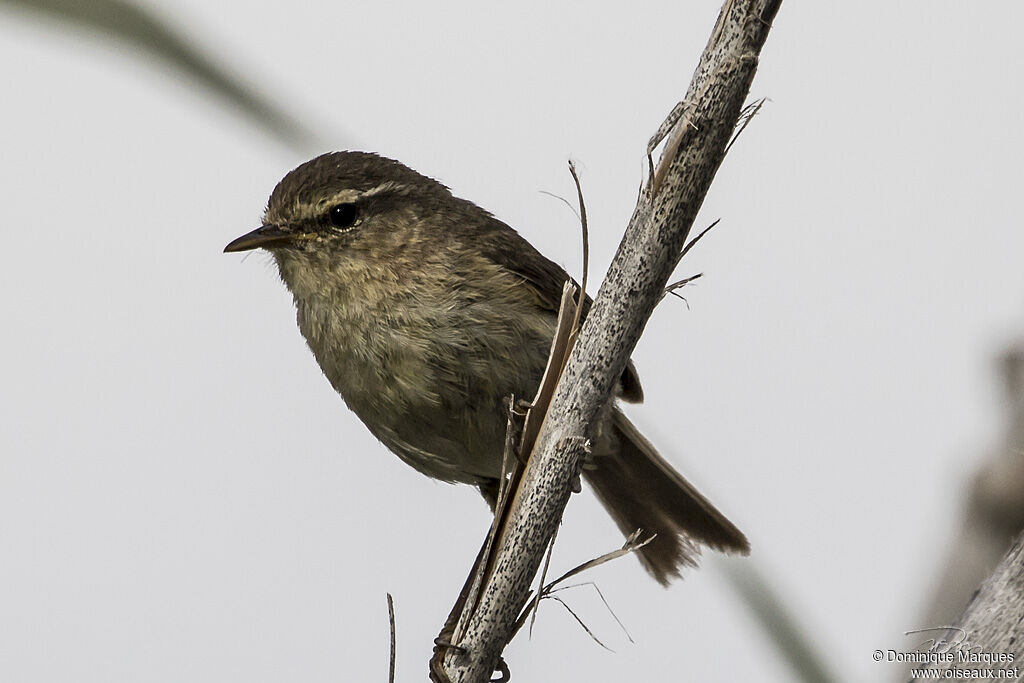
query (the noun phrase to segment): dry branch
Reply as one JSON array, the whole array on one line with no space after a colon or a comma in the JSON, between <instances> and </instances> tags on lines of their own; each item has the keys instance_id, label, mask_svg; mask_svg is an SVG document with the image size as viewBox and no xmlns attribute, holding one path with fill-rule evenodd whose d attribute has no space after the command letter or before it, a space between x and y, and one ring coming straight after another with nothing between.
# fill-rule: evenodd
<instances>
[{"instance_id":1,"label":"dry branch","mask_svg":"<svg viewBox=\"0 0 1024 683\"><path fill-rule=\"evenodd\" d=\"M455 683L487 681L498 664L528 597L531 585L568 500L586 445L591 423L606 404L651 313L661 298L696 216L738 123L758 62L758 56L781 0L729 0L723 7L685 97L652 140L649 153L667 136L664 153L642 192L626 233L574 346L509 507L509 511L494 542L494 554L477 598L458 617L453 645L444 650L436 677L443 675Z\"/></svg>"}]
</instances>

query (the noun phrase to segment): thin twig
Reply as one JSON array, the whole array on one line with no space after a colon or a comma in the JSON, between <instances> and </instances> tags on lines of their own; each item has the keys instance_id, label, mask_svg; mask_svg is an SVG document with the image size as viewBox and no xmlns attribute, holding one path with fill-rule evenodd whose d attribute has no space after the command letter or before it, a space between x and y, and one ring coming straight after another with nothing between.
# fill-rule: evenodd
<instances>
[{"instance_id":1,"label":"thin twig","mask_svg":"<svg viewBox=\"0 0 1024 683\"><path fill-rule=\"evenodd\" d=\"M474 569L475 579L468 590L466 601L470 614L475 608L492 561L494 544L506 513L511 496L518 484L518 476L522 471L520 460L516 456L517 446L516 435L521 432L516 424L515 397L513 393L509 396L508 417L498 495L491 525L478 561L478 565ZM454 633L457 637L462 634Z\"/></svg>"},{"instance_id":2,"label":"thin twig","mask_svg":"<svg viewBox=\"0 0 1024 683\"><path fill-rule=\"evenodd\" d=\"M648 159L652 174L649 186L649 195L652 199L658 194L663 182L668 174L672 159L676 157L678 151L692 136L693 132L700 132L700 128L688 118L681 123L686 124L675 127L679 121L678 117L667 134L667 141L660 157L657 168L654 168L650 150L648 154ZM674 114L669 114L671 119ZM678 106L685 104L681 102ZM663 126L667 125L668 121Z\"/></svg>"},{"instance_id":3,"label":"thin twig","mask_svg":"<svg viewBox=\"0 0 1024 683\"><path fill-rule=\"evenodd\" d=\"M762 98L746 106L741 112L737 127L733 136L726 147L724 154L727 155L733 145L750 122L760 111L767 99L768 98Z\"/></svg>"},{"instance_id":4,"label":"thin twig","mask_svg":"<svg viewBox=\"0 0 1024 683\"><path fill-rule=\"evenodd\" d=\"M507 500L509 487L515 465L518 460L515 455L516 447L516 426L515 422L517 415L515 411L515 394L509 394L508 415L506 430L506 437L504 445L498 495L495 507L496 519L504 508Z\"/></svg>"},{"instance_id":5,"label":"thin twig","mask_svg":"<svg viewBox=\"0 0 1024 683\"><path fill-rule=\"evenodd\" d=\"M582 583L566 585L561 587L550 590L549 594L576 588L581 588L589 586L595 590L607 610L617 623L630 642L635 644L634 640L622 622L611 607L596 582L592 581Z\"/></svg>"},{"instance_id":6,"label":"thin twig","mask_svg":"<svg viewBox=\"0 0 1024 683\"><path fill-rule=\"evenodd\" d=\"M590 637L601 647L610 652L615 652L611 648L607 646L599 639L596 636L577 614L572 610L564 600L557 596L548 596L549 598L554 600L561 604L576 620Z\"/></svg>"},{"instance_id":7,"label":"thin twig","mask_svg":"<svg viewBox=\"0 0 1024 683\"><path fill-rule=\"evenodd\" d=\"M540 193L551 197L556 199L560 201L566 205L578 219L580 219L580 215L577 209L571 205L571 204L568 200L561 196L552 192L544 190L539 190Z\"/></svg>"},{"instance_id":8,"label":"thin twig","mask_svg":"<svg viewBox=\"0 0 1024 683\"><path fill-rule=\"evenodd\" d=\"M556 527L555 533L550 540L548 550L543 567L539 584L542 588L545 584L546 576L548 571L557 533L559 527ZM529 637L532 638L532 632L539 607L540 601L544 596L544 590L539 590L537 595L532 612L529 630Z\"/></svg>"},{"instance_id":9,"label":"thin twig","mask_svg":"<svg viewBox=\"0 0 1024 683\"><path fill-rule=\"evenodd\" d=\"M683 301L689 311L689 305L687 299L676 291L690 284L703 276L703 273L697 273L697 274L680 280L670 284L666 287L662 295L662 298L667 295L672 295Z\"/></svg>"},{"instance_id":10,"label":"thin twig","mask_svg":"<svg viewBox=\"0 0 1024 683\"><path fill-rule=\"evenodd\" d=\"M576 317L576 305L575 301L576 287L571 281L565 281L549 358L536 395L526 416L519 444L520 453L525 461L533 449L537 435L543 422L563 369L575 339L575 334L572 324Z\"/></svg>"},{"instance_id":11,"label":"thin twig","mask_svg":"<svg viewBox=\"0 0 1024 683\"><path fill-rule=\"evenodd\" d=\"M667 285L662 295L662 299L666 295L671 294L680 299L689 308L688 301L675 290L677 290L689 284L703 276L703 272L698 274L682 279ZM714 221L685 245L676 259L675 267L678 267L682 260L686 255L710 230L715 227L721 222L721 218Z\"/></svg>"},{"instance_id":12,"label":"thin twig","mask_svg":"<svg viewBox=\"0 0 1024 683\"><path fill-rule=\"evenodd\" d=\"M580 564L546 585L542 583L542 587L536 598L537 603L554 592L559 584L585 571L628 554L635 552L655 539L654 534L642 541L637 541L642 531L638 529L625 541L622 547ZM527 605L517 619L512 632L514 637L526 622L526 617L532 613L533 601L528 601Z\"/></svg>"},{"instance_id":13,"label":"thin twig","mask_svg":"<svg viewBox=\"0 0 1024 683\"><path fill-rule=\"evenodd\" d=\"M389 673L389 683L394 683L395 679L396 651L396 631L394 605L392 595L387 592L387 601L389 617L390 631L390 650Z\"/></svg>"},{"instance_id":14,"label":"thin twig","mask_svg":"<svg viewBox=\"0 0 1024 683\"><path fill-rule=\"evenodd\" d=\"M574 333L578 333L583 309L587 294L587 289L589 265L589 233L586 209L580 181L574 162L569 161L569 169L575 184L577 191L579 207L579 216L582 235L582 246L583 252L582 275L579 300L573 327Z\"/></svg>"},{"instance_id":15,"label":"thin twig","mask_svg":"<svg viewBox=\"0 0 1024 683\"><path fill-rule=\"evenodd\" d=\"M654 534L642 541L638 540L642 531L638 529L625 542L622 547L581 564L565 573L546 586L547 591L562 582L585 571L636 551L653 541L656 535Z\"/></svg>"},{"instance_id":16,"label":"thin twig","mask_svg":"<svg viewBox=\"0 0 1024 683\"><path fill-rule=\"evenodd\" d=\"M677 281L666 286L666 293L676 293L674 291L692 283L699 278L703 277L703 273L699 273Z\"/></svg>"},{"instance_id":17,"label":"thin twig","mask_svg":"<svg viewBox=\"0 0 1024 683\"><path fill-rule=\"evenodd\" d=\"M586 210L579 178L574 164L571 160L567 162L577 190L582 238L583 260L582 276L578 299L574 304L572 300L574 285L569 280L565 283L549 359L536 396L527 414L520 443L520 453L525 458L532 451L536 436L542 424L559 379L578 335L583 307L587 299L586 290L589 266L589 234ZM572 208L564 198L551 194L561 200ZM575 305L575 310L571 310L571 305ZM571 314L571 322L567 314Z\"/></svg>"},{"instance_id":18,"label":"thin twig","mask_svg":"<svg viewBox=\"0 0 1024 683\"><path fill-rule=\"evenodd\" d=\"M708 232L719 224L722 219L718 218L702 231L694 238L687 243L681 251L676 262L677 267L681 261L685 256Z\"/></svg>"}]
</instances>

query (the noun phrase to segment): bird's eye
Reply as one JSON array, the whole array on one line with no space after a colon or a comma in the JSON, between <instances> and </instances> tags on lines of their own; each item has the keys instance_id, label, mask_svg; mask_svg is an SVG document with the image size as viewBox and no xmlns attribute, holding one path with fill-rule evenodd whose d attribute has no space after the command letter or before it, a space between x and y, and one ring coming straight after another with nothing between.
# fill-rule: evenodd
<instances>
[{"instance_id":1,"label":"bird's eye","mask_svg":"<svg viewBox=\"0 0 1024 683\"><path fill-rule=\"evenodd\" d=\"M352 203L343 203L333 206L329 211L329 218L332 225L338 228L351 228L355 223L358 216L358 210L356 205Z\"/></svg>"}]
</instances>

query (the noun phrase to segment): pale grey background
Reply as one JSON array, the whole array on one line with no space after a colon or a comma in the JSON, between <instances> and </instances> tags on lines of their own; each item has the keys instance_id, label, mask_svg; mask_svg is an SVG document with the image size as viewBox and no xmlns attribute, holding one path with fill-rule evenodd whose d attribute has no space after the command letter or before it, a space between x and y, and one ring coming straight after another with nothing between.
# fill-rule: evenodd
<instances>
[{"instance_id":1,"label":"pale grey background","mask_svg":"<svg viewBox=\"0 0 1024 683\"><path fill-rule=\"evenodd\" d=\"M181 78L126 50L32 21L4 6L0 19L3 106L0 433L0 681L384 681L387 661L386 590L398 603L399 680L423 680L430 645L464 577L489 520L476 492L426 481L379 446L327 386L295 327L290 298L263 256L221 255L224 243L256 225L273 183L302 161ZM874 2L847 4L786 0L770 36L752 94L772 99L725 161L699 221L724 220L679 273L706 272L699 286L659 307L635 355L649 403L630 412L661 448L748 533L758 565L771 575L839 673L847 680L887 680L896 670L871 661L871 650L904 644L901 632L915 627L955 522L963 483L1001 423L990 357L1024 327L1024 235L1017 212L1024 141L1017 119L1024 104L1018 43L1024 8L1019 2ZM395 156L496 213L577 274L579 227L568 209L539 190L573 195L565 159L578 160L590 211L595 277L604 271L634 203L646 140L684 89L718 11L719 0L653 4L484 4L199 2L159 5L164 14L329 132L335 147L358 146ZM570 599L615 655L596 646L558 605L544 605L531 642L522 636L507 652L516 680L791 680L791 675L713 566L664 592L629 559L593 573L637 643L631 646L591 593ZM558 571L619 544L621 539L588 493L572 501L552 565Z\"/></svg>"}]
</instances>

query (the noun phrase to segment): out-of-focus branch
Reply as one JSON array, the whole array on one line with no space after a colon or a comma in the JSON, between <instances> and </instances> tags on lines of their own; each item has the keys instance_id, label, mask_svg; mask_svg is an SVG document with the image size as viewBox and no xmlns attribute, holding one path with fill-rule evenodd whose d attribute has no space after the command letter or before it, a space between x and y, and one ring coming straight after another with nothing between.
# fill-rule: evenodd
<instances>
[{"instance_id":1,"label":"out-of-focus branch","mask_svg":"<svg viewBox=\"0 0 1024 683\"><path fill-rule=\"evenodd\" d=\"M443 674L453 682L488 681L514 631L515 623L528 597L532 583L577 478L590 427L605 405L672 273L698 211L721 162L734 131L757 67L758 57L781 0L728 0L724 5L684 99L652 141L651 150L667 135L665 148L640 197L629 226L572 351L554 397L494 545L494 556L476 601L467 601L454 630L454 639L443 658Z\"/></svg>"},{"instance_id":2,"label":"out-of-focus branch","mask_svg":"<svg viewBox=\"0 0 1024 683\"><path fill-rule=\"evenodd\" d=\"M969 488L961 527L951 542L949 555L924 616L918 623L924 626L935 626L952 624L985 579L990 576L1013 543L1013 539L1024 531L1024 345L1018 344L1007 349L1000 359L999 368L1005 391L1008 424L1002 442L992 449L981 463ZM903 670L898 680L904 680L908 674Z\"/></svg>"},{"instance_id":3,"label":"out-of-focus branch","mask_svg":"<svg viewBox=\"0 0 1024 683\"><path fill-rule=\"evenodd\" d=\"M961 612L974 591L999 563L1014 539L1024 528L1024 344L1008 348L1000 360L1000 372L1005 390L1005 403L1007 410L1007 427L1002 441L984 458L969 488L962 526L952 544L948 560L922 624L948 624Z\"/></svg>"},{"instance_id":4,"label":"out-of-focus branch","mask_svg":"<svg viewBox=\"0 0 1024 683\"><path fill-rule=\"evenodd\" d=\"M835 675L827 659L811 641L807 631L776 589L755 564L749 561L738 561L734 558L724 558L715 562L726 578L731 588L737 592L742 601L752 613L766 635L775 646L799 680L805 683L839 683L841 679Z\"/></svg>"},{"instance_id":5,"label":"out-of-focus branch","mask_svg":"<svg viewBox=\"0 0 1024 683\"><path fill-rule=\"evenodd\" d=\"M969 643L969 651L993 655L1009 655L1013 657L1003 664L991 666L1000 669L1016 669L1020 680L1021 663L1024 659L1024 534L1016 541L989 579L983 584L948 634L942 637L944 641L954 644L954 650L959 642ZM950 669L961 669L966 666L955 657L951 660L929 666L941 673L933 678L945 680L957 676L947 676L942 673ZM910 681L923 680L911 677Z\"/></svg>"},{"instance_id":6,"label":"out-of-focus branch","mask_svg":"<svg viewBox=\"0 0 1024 683\"><path fill-rule=\"evenodd\" d=\"M245 114L283 143L300 153L309 153L319 147L318 136L297 117L277 105L272 98L245 83L192 40L156 14L128 0L0 0L0 4L29 11L67 27L82 27L130 44L181 71L198 82Z\"/></svg>"}]
</instances>

